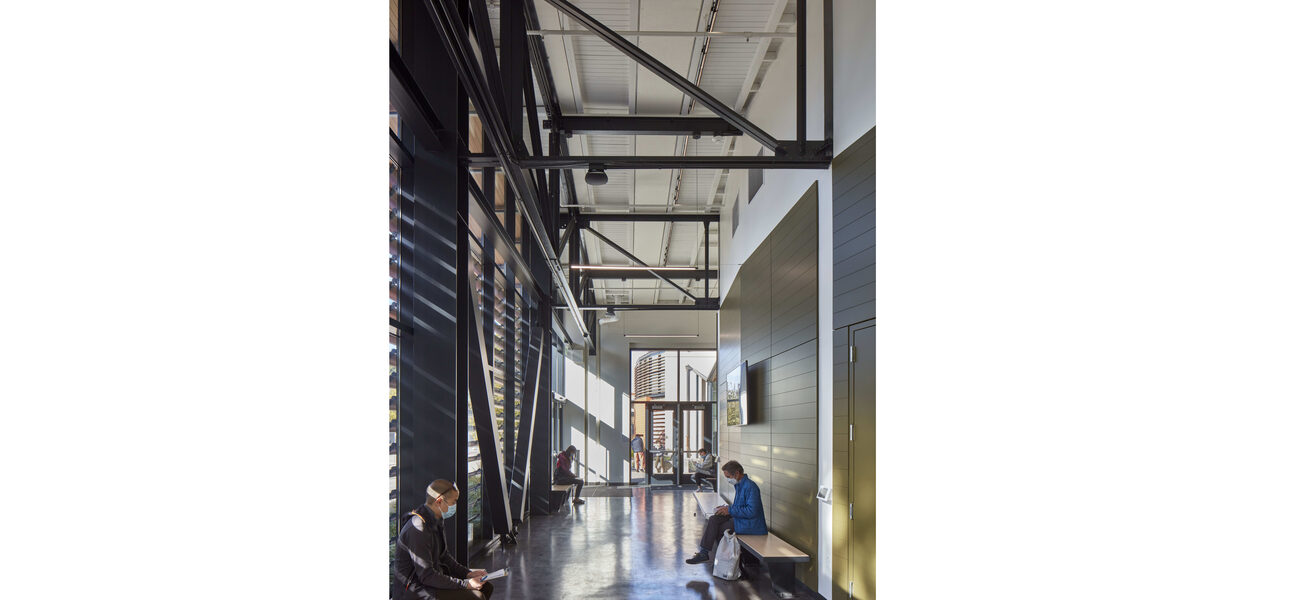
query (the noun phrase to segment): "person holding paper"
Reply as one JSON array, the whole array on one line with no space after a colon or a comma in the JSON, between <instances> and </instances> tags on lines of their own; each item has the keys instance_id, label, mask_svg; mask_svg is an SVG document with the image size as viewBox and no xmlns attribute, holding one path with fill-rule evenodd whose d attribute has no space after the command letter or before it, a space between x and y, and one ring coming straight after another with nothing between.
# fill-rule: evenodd
<instances>
[{"instance_id":1,"label":"person holding paper","mask_svg":"<svg viewBox=\"0 0 1300 600\"><path fill-rule=\"evenodd\" d=\"M700 550L692 557L684 562L690 564L699 564L710 560L710 554L725 531L732 530L739 535L766 535L767 530L760 492L756 484L744 474L743 467L736 461L732 460L722 465L722 471L726 481L734 486L733 502L729 505L720 505L709 519L699 544Z\"/></svg>"},{"instance_id":2,"label":"person holding paper","mask_svg":"<svg viewBox=\"0 0 1300 600\"><path fill-rule=\"evenodd\" d=\"M438 478L426 488L426 503L406 514L398 536L394 568L396 580L395 600L488 599L492 594L492 584L479 579L488 574L485 570L472 570L458 563L452 555L445 538L444 519L452 517L456 511L459 493L454 483Z\"/></svg>"}]
</instances>

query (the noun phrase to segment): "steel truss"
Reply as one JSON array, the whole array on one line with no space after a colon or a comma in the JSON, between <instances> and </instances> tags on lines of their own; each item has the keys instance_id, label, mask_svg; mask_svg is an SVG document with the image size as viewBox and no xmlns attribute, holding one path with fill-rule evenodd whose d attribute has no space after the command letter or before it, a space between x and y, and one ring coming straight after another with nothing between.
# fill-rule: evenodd
<instances>
[{"instance_id":1,"label":"steel truss","mask_svg":"<svg viewBox=\"0 0 1300 600\"><path fill-rule=\"evenodd\" d=\"M408 157L418 153L452 165L456 190L456 376L455 395L445 402L431 400L448 394L444 382L408 377L402 381L402 396L428 404L404 406L401 435L413 445L442 419L452 420L457 430L440 448L456 451L457 483L464 487L469 411L474 415L483 463L483 496L493 532L509 544L530 507L549 512L550 364L556 309L568 309L585 341L591 343L597 310L717 310L718 298L710 297L709 283L719 275L708 250L712 224L721 222L718 214L561 214L561 204L577 202L572 170L596 166L606 169L825 169L831 162L831 2L825 1L825 139L806 140L806 7L797 0L797 140L779 140L568 1L544 0L711 111L715 116L563 115L541 37L527 33L539 29L535 0L501 3L499 54L484 0L422 0L403 9L403 23L419 20L421 32L390 49L390 98L419 143L393 136L393 147ZM469 221L485 219L485 245L505 254L507 280L520 282L539 299L522 334L528 340L521 355L508 354L510 386L516 362L523 361L524 388L508 394L508 434L500 435L493 405L491 328L474 298L468 276ZM597 132L636 135L749 136L772 151L772 156L753 157L637 156L570 156L565 136ZM594 222L700 222L706 227L704 267L685 271L656 270L590 227ZM695 301L684 305L597 304L592 280L652 278L664 280ZM570 264L587 261L584 233L589 233L645 268L566 273L559 256L567 250ZM423 369L436 363L421 354L434 330L402 322L404 359ZM482 188L475 184L468 169L500 170L506 179L506 224L496 219L494 177L484 177ZM468 98L483 125L485 153L472 155L466 146ZM401 467L407 481L450 469L449 461ZM416 278L402 304L416 310L416 298L446 291ZM457 102L426 94L446 94L445 90L426 89L450 75L429 76L453 67ZM465 510L455 520L456 554L464 561ZM673 280L705 280L705 294L698 298ZM419 491L403 482L402 506L420 502ZM516 230L514 214L519 214L529 232ZM401 53L409 50L422 59L408 63ZM512 425L515 409L521 420L517 429ZM435 235L425 247L438 248Z\"/></svg>"}]
</instances>

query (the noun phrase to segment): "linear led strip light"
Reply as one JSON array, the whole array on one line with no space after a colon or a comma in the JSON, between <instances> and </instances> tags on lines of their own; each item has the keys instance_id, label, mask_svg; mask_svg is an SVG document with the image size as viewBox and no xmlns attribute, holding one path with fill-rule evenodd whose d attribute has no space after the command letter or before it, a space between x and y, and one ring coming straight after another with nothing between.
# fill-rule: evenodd
<instances>
[{"instance_id":1,"label":"linear led strip light","mask_svg":"<svg viewBox=\"0 0 1300 600\"><path fill-rule=\"evenodd\" d=\"M627 265L570 265L569 268L576 270L633 270L656 271L694 271L698 268L686 266L665 266L661 267L649 266Z\"/></svg>"},{"instance_id":2,"label":"linear led strip light","mask_svg":"<svg viewBox=\"0 0 1300 600\"><path fill-rule=\"evenodd\" d=\"M625 338L698 338L699 334L625 334Z\"/></svg>"}]
</instances>

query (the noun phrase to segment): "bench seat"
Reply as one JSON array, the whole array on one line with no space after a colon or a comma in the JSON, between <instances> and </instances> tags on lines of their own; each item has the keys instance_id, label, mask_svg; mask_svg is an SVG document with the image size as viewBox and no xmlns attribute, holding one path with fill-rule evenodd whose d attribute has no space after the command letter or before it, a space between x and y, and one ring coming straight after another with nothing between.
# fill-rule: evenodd
<instances>
[{"instance_id":1,"label":"bench seat","mask_svg":"<svg viewBox=\"0 0 1300 600\"><path fill-rule=\"evenodd\" d=\"M799 563L811 561L809 555L774 535L769 533L762 535L745 535L737 534L736 538L744 549L755 555L759 559L769 563L782 562Z\"/></svg>"},{"instance_id":2,"label":"bench seat","mask_svg":"<svg viewBox=\"0 0 1300 600\"><path fill-rule=\"evenodd\" d=\"M575 486L574 484L554 484L551 489L551 496L552 514L559 512L559 506L568 506L568 501Z\"/></svg>"},{"instance_id":3,"label":"bench seat","mask_svg":"<svg viewBox=\"0 0 1300 600\"><path fill-rule=\"evenodd\" d=\"M715 508L728 503L716 491L712 492L701 491L703 492L692 492L697 504L697 508L696 515L703 515L706 519L713 515Z\"/></svg>"}]
</instances>

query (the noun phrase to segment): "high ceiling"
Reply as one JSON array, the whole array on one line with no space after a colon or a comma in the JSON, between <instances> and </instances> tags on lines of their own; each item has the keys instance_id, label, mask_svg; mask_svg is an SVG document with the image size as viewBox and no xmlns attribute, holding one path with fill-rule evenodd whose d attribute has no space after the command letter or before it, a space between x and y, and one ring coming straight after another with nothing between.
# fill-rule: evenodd
<instances>
[{"instance_id":1,"label":"high ceiling","mask_svg":"<svg viewBox=\"0 0 1300 600\"><path fill-rule=\"evenodd\" d=\"M743 113L785 38L770 33L794 35L793 3L783 0L569 0L616 32L657 32L653 35L625 35L629 40L718 99ZM711 112L576 23L543 0L535 1L542 34L561 110L566 115L713 116ZM586 186L582 171L575 171L577 202L583 213L622 214L719 212L728 180L745 174L721 169L662 170L610 170L607 185ZM651 266L705 266L705 235L701 223L597 222L592 227ZM734 153L736 137L700 137L661 135L574 134L568 141L571 155L728 155ZM599 279L594 282L598 304L690 304L690 299L673 287L657 279ZM592 264L629 265L634 263L592 235L583 240ZM717 268L719 234L715 222L710 237L710 266ZM698 296L704 294L704 281L675 281ZM731 32L768 32L769 36L748 38ZM717 280L712 279L708 294L717 297ZM695 32L721 32L720 36L696 37ZM659 32L680 32L684 35L667 35Z\"/></svg>"}]
</instances>

